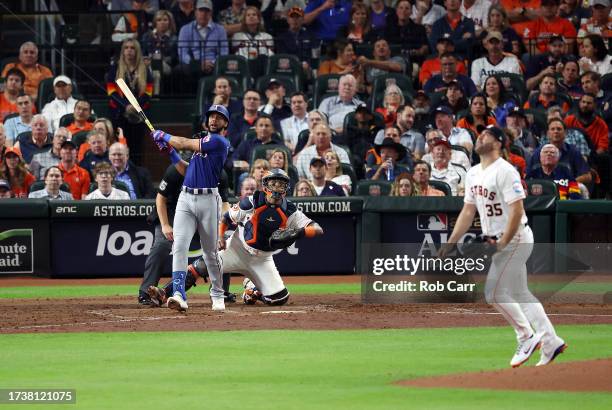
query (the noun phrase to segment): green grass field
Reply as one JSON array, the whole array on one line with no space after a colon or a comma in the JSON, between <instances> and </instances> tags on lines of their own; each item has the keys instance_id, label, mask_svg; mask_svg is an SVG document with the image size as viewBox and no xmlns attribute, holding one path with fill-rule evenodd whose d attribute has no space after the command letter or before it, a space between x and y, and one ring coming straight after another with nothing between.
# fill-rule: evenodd
<instances>
[{"instance_id":1,"label":"green grass field","mask_svg":"<svg viewBox=\"0 0 612 410\"><path fill-rule=\"evenodd\" d=\"M128 409L175 408L179 409L266 408L302 409L311 408L342 409L397 409L416 408L447 409L536 408L542 410L609 409L612 404L612 394L586 394L553 392L531 393L478 390L404 388L393 385L394 381L420 376L505 368L514 348L510 329L503 327L490 328L414 329L348 331L258 331L154 333L94 333L1 335L0 346L4 358L0 378L2 388L71 388L77 390L77 408ZM559 326L558 330L571 344L571 348L559 361L612 357L612 326Z\"/></svg>"}]
</instances>

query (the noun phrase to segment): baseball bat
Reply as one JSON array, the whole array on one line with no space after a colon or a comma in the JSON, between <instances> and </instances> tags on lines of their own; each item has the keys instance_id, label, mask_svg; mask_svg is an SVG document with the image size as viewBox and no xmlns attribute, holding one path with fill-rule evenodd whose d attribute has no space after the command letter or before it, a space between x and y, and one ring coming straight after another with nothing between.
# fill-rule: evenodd
<instances>
[{"instance_id":1,"label":"baseball bat","mask_svg":"<svg viewBox=\"0 0 612 410\"><path fill-rule=\"evenodd\" d=\"M115 81L131 105L135 108L150 130L154 132L154 128L152 125L133 94L123 79L120 78Z\"/></svg>"}]
</instances>

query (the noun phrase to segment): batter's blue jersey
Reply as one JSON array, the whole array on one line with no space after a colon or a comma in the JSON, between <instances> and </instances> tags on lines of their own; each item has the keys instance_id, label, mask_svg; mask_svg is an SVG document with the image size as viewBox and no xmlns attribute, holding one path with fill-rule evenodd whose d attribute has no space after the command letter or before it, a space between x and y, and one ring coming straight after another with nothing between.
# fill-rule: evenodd
<instances>
[{"instance_id":1,"label":"batter's blue jersey","mask_svg":"<svg viewBox=\"0 0 612 410\"><path fill-rule=\"evenodd\" d=\"M228 155L230 144L226 138L218 134L209 133L200 139L200 152L194 154L188 166L183 185L189 188L217 188L220 180L223 167Z\"/></svg>"}]
</instances>

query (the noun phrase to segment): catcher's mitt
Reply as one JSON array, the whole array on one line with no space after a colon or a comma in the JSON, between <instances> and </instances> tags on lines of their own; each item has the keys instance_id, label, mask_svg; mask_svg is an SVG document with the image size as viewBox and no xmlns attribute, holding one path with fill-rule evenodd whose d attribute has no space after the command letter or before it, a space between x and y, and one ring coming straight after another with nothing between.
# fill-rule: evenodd
<instances>
[{"instance_id":1,"label":"catcher's mitt","mask_svg":"<svg viewBox=\"0 0 612 410\"><path fill-rule=\"evenodd\" d=\"M464 242L460 249L462 256L466 258L473 258L473 259L492 256L497 250L497 245L494 243L490 243L490 240L495 238L481 234L477 236L469 238Z\"/></svg>"},{"instance_id":2,"label":"catcher's mitt","mask_svg":"<svg viewBox=\"0 0 612 410\"><path fill-rule=\"evenodd\" d=\"M301 238L304 234L304 229L287 228L289 229L279 229L273 232L269 240L269 244L270 248L274 250L281 249L288 247L294 243L297 239Z\"/></svg>"}]
</instances>

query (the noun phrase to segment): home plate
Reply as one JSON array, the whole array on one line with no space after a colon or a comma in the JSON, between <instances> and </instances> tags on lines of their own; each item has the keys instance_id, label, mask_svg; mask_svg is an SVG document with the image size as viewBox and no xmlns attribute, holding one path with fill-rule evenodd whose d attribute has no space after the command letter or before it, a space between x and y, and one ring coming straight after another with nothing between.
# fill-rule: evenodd
<instances>
[{"instance_id":1,"label":"home plate","mask_svg":"<svg viewBox=\"0 0 612 410\"><path fill-rule=\"evenodd\" d=\"M307 313L306 311L302 310L275 310L273 311L269 311L259 312L262 314L284 314L303 313Z\"/></svg>"}]
</instances>

